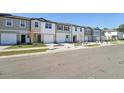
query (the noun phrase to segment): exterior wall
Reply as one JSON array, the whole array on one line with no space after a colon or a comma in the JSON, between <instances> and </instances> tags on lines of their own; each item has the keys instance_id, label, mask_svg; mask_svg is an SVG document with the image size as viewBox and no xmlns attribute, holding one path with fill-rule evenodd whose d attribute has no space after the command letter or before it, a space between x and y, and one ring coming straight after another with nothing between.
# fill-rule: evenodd
<instances>
[{"instance_id":1,"label":"exterior wall","mask_svg":"<svg viewBox=\"0 0 124 93\"><path fill-rule=\"evenodd\" d=\"M118 33L116 32L111 32L107 31L109 32L105 32L105 36L107 40L112 40L112 37L115 36L117 40L118 38Z\"/></svg>"},{"instance_id":2,"label":"exterior wall","mask_svg":"<svg viewBox=\"0 0 124 93\"><path fill-rule=\"evenodd\" d=\"M124 39L124 32L118 32L117 35L118 35L118 39Z\"/></svg>"},{"instance_id":3,"label":"exterior wall","mask_svg":"<svg viewBox=\"0 0 124 93\"><path fill-rule=\"evenodd\" d=\"M71 35L68 33L56 33L56 43L60 43L71 42ZM67 40L66 35L70 36L69 37Z\"/></svg>"},{"instance_id":4,"label":"exterior wall","mask_svg":"<svg viewBox=\"0 0 124 93\"><path fill-rule=\"evenodd\" d=\"M81 32L80 28L82 27L77 27L77 31L75 31L75 26L72 26L72 40L75 35L76 37L77 42L81 42L84 41L84 29L83 27Z\"/></svg>"},{"instance_id":5,"label":"exterior wall","mask_svg":"<svg viewBox=\"0 0 124 93\"><path fill-rule=\"evenodd\" d=\"M41 33L41 22L38 20L31 20L31 31L34 33ZM38 24L38 27L35 27L35 22L38 22L39 26Z\"/></svg>"},{"instance_id":6,"label":"exterior wall","mask_svg":"<svg viewBox=\"0 0 124 93\"><path fill-rule=\"evenodd\" d=\"M85 28L84 35L84 41L88 42L92 42L93 40L93 33L91 29L89 28Z\"/></svg>"},{"instance_id":7,"label":"exterior wall","mask_svg":"<svg viewBox=\"0 0 124 93\"><path fill-rule=\"evenodd\" d=\"M71 42L71 26L69 26L69 32L68 30L64 30L64 24L63 26L63 30L58 30L57 27L57 23L56 26L56 32L55 39L56 43L60 43ZM68 35L68 38L65 37Z\"/></svg>"},{"instance_id":8,"label":"exterior wall","mask_svg":"<svg viewBox=\"0 0 124 93\"><path fill-rule=\"evenodd\" d=\"M31 30L30 29L30 21L29 20L25 20L26 22L26 27L24 28L20 27L20 21L21 19L10 18L13 20L13 26L11 27L7 27L6 24L6 18L4 17L0 17L0 21L1 25L0 23L0 29L4 29L13 30L19 30L24 31L22 30L27 31Z\"/></svg>"},{"instance_id":9,"label":"exterior wall","mask_svg":"<svg viewBox=\"0 0 124 93\"><path fill-rule=\"evenodd\" d=\"M55 33L55 24L53 23L49 23L52 24L52 28L50 29L45 28L45 24L48 22L41 22L41 34L50 34L54 35Z\"/></svg>"},{"instance_id":10,"label":"exterior wall","mask_svg":"<svg viewBox=\"0 0 124 93\"><path fill-rule=\"evenodd\" d=\"M56 26L54 23L45 22L41 22L41 39L43 43L45 41L45 37L47 37L44 35L50 35L50 38L52 34L53 39L54 40L52 40L54 44L55 40L55 32L56 28L55 30ZM45 27L45 24L48 23L52 25L52 28L50 29ZM48 38L48 40L49 40L49 39Z\"/></svg>"},{"instance_id":11,"label":"exterior wall","mask_svg":"<svg viewBox=\"0 0 124 93\"><path fill-rule=\"evenodd\" d=\"M101 37L100 32L102 31L94 29L93 32L93 41L100 41Z\"/></svg>"}]
</instances>

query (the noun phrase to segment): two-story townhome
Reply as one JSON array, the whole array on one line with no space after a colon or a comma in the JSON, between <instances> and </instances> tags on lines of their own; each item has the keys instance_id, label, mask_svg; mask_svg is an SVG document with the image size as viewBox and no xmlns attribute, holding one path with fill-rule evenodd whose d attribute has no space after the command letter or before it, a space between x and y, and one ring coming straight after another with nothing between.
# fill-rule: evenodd
<instances>
[{"instance_id":1,"label":"two-story townhome","mask_svg":"<svg viewBox=\"0 0 124 93\"><path fill-rule=\"evenodd\" d=\"M30 33L30 19L25 17L15 16L8 14L0 14L0 43L1 45L10 44L25 43L29 43L30 41L29 35Z\"/></svg>"},{"instance_id":2,"label":"two-story townhome","mask_svg":"<svg viewBox=\"0 0 124 93\"><path fill-rule=\"evenodd\" d=\"M85 27L84 36L84 40L85 42L89 42L93 41L93 29L90 27Z\"/></svg>"},{"instance_id":3,"label":"two-story townhome","mask_svg":"<svg viewBox=\"0 0 124 93\"><path fill-rule=\"evenodd\" d=\"M31 33L30 31L31 41L33 43L40 43L42 41L41 38L41 21L37 18L32 18L31 21Z\"/></svg>"},{"instance_id":4,"label":"two-story townhome","mask_svg":"<svg viewBox=\"0 0 124 93\"><path fill-rule=\"evenodd\" d=\"M58 43L71 42L71 24L65 23L56 22L56 32L55 39L56 37L55 42Z\"/></svg>"},{"instance_id":5,"label":"two-story townhome","mask_svg":"<svg viewBox=\"0 0 124 93\"><path fill-rule=\"evenodd\" d=\"M43 18L40 18L41 24L41 39L43 43L54 43L55 41L55 34L56 34L55 32L56 28L55 30L56 27L55 22L48 20L44 19L43 21Z\"/></svg>"},{"instance_id":6,"label":"two-story townhome","mask_svg":"<svg viewBox=\"0 0 124 93\"><path fill-rule=\"evenodd\" d=\"M41 43L39 42L46 43L54 43L55 41L55 23L51 21L47 20L43 18L32 18L31 21L31 41L37 43Z\"/></svg>"},{"instance_id":7,"label":"two-story townhome","mask_svg":"<svg viewBox=\"0 0 124 93\"><path fill-rule=\"evenodd\" d=\"M83 42L84 40L84 27L83 26L73 25L72 26L72 42Z\"/></svg>"},{"instance_id":8,"label":"two-story townhome","mask_svg":"<svg viewBox=\"0 0 124 93\"><path fill-rule=\"evenodd\" d=\"M93 29L93 41L101 41L101 32L102 30L97 27Z\"/></svg>"}]
</instances>

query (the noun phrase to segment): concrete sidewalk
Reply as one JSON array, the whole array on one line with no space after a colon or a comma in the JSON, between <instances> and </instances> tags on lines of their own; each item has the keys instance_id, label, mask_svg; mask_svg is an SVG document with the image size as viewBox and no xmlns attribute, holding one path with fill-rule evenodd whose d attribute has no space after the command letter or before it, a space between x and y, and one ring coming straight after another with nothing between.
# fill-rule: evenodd
<instances>
[{"instance_id":1,"label":"concrete sidewalk","mask_svg":"<svg viewBox=\"0 0 124 93\"><path fill-rule=\"evenodd\" d=\"M5 56L1 56L0 59L6 58L19 57L25 56L38 55L47 54L51 53L55 53L62 52L75 50L84 49L94 48L98 48L106 46L110 46L113 44L105 44L101 46L87 47L81 46L77 46L68 48L64 46L54 47L54 49L50 50L52 49L49 49L45 52L31 53L23 54L15 55ZM40 48L31 48L28 50L37 49L42 49ZM18 51L17 50L16 48L16 50L14 48L14 51ZM22 51L20 50L24 50L22 49L18 49L18 50ZM46 48L45 46L44 48ZM12 52L12 49L11 50ZM27 49L26 48L26 50L27 50ZM10 51L10 50L9 49L9 51Z\"/></svg>"}]
</instances>

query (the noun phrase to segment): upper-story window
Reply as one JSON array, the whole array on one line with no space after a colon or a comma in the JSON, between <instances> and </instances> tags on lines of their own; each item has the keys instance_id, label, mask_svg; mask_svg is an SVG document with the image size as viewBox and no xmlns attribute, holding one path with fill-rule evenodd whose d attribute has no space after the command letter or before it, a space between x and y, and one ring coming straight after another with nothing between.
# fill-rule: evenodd
<instances>
[{"instance_id":1,"label":"upper-story window","mask_svg":"<svg viewBox=\"0 0 124 93\"><path fill-rule=\"evenodd\" d=\"M13 20L9 18L7 18L6 21L6 26L11 27L13 26Z\"/></svg>"},{"instance_id":2,"label":"upper-story window","mask_svg":"<svg viewBox=\"0 0 124 93\"><path fill-rule=\"evenodd\" d=\"M57 30L63 30L63 25L57 25Z\"/></svg>"},{"instance_id":3,"label":"upper-story window","mask_svg":"<svg viewBox=\"0 0 124 93\"><path fill-rule=\"evenodd\" d=\"M75 27L75 31L77 31L77 27Z\"/></svg>"},{"instance_id":4,"label":"upper-story window","mask_svg":"<svg viewBox=\"0 0 124 93\"><path fill-rule=\"evenodd\" d=\"M50 23L46 23L45 26L46 29L52 29L52 24Z\"/></svg>"},{"instance_id":5,"label":"upper-story window","mask_svg":"<svg viewBox=\"0 0 124 93\"><path fill-rule=\"evenodd\" d=\"M69 26L64 26L64 30L69 31Z\"/></svg>"},{"instance_id":6,"label":"upper-story window","mask_svg":"<svg viewBox=\"0 0 124 93\"><path fill-rule=\"evenodd\" d=\"M82 32L82 27L80 27L80 32Z\"/></svg>"},{"instance_id":7,"label":"upper-story window","mask_svg":"<svg viewBox=\"0 0 124 93\"><path fill-rule=\"evenodd\" d=\"M25 28L26 26L26 21L24 20L20 20L20 27Z\"/></svg>"},{"instance_id":8,"label":"upper-story window","mask_svg":"<svg viewBox=\"0 0 124 93\"><path fill-rule=\"evenodd\" d=\"M35 22L35 27L38 28L39 26L38 22Z\"/></svg>"}]
</instances>

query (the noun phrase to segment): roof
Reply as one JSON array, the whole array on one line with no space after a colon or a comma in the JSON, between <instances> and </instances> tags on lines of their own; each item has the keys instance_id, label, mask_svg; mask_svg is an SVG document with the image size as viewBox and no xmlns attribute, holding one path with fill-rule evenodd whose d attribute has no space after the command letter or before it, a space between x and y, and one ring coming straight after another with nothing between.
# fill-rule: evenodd
<instances>
[{"instance_id":1,"label":"roof","mask_svg":"<svg viewBox=\"0 0 124 93\"><path fill-rule=\"evenodd\" d=\"M30 18L19 16L12 15L10 14L0 13L0 17L12 18L19 19L30 20Z\"/></svg>"},{"instance_id":2,"label":"roof","mask_svg":"<svg viewBox=\"0 0 124 93\"><path fill-rule=\"evenodd\" d=\"M4 13L0 13L0 17L14 18L20 19L31 20L37 20L45 22L49 22L52 23L65 25L74 26L85 28L88 28L93 29L91 27L78 25L69 23L59 22L54 21L43 18L31 18L19 16L17 16L10 14Z\"/></svg>"},{"instance_id":3,"label":"roof","mask_svg":"<svg viewBox=\"0 0 124 93\"><path fill-rule=\"evenodd\" d=\"M116 30L112 29L109 29L105 30L102 31L106 32L119 32Z\"/></svg>"}]
</instances>

